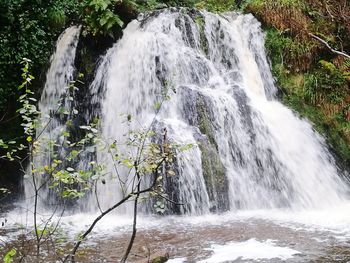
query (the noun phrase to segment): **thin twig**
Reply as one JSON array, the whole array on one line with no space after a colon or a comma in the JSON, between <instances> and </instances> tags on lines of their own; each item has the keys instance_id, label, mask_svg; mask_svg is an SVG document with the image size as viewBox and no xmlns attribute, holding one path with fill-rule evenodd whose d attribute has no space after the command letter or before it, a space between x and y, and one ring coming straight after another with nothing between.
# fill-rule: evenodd
<instances>
[{"instance_id":1,"label":"thin twig","mask_svg":"<svg viewBox=\"0 0 350 263\"><path fill-rule=\"evenodd\" d=\"M136 164L135 170L136 168L136 173L138 180L137 188L137 192L138 192L134 201L133 221L133 229L132 233L128 246L122 259L121 258L121 263L125 263L128 257L131 250L136 236L137 228L137 211L138 201L140 194L140 183L141 185L140 175L137 170L138 170L138 166Z\"/></svg>"},{"instance_id":2,"label":"thin twig","mask_svg":"<svg viewBox=\"0 0 350 263\"><path fill-rule=\"evenodd\" d=\"M101 213L103 213L103 211L100 205L100 204L97 192L97 183L95 183L95 189L94 193L95 191L95 196L97 203L98 208Z\"/></svg>"},{"instance_id":3,"label":"thin twig","mask_svg":"<svg viewBox=\"0 0 350 263\"><path fill-rule=\"evenodd\" d=\"M169 202L175 205L182 206L186 205L184 203L180 203L176 202L173 200L172 200L164 195L156 191L155 190L156 195L157 195Z\"/></svg>"},{"instance_id":4,"label":"thin twig","mask_svg":"<svg viewBox=\"0 0 350 263\"><path fill-rule=\"evenodd\" d=\"M309 33L310 36L315 39L324 44L330 51L334 53L345 57L349 59L350 59L350 55L347 54L343 52L333 49L326 41L315 35L311 33Z\"/></svg>"}]
</instances>

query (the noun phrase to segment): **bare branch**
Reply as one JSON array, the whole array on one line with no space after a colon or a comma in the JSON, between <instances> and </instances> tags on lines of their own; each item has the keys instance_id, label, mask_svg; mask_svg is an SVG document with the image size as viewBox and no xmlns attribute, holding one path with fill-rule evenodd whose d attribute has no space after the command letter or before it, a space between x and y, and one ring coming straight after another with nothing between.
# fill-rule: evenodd
<instances>
[{"instance_id":1,"label":"bare branch","mask_svg":"<svg viewBox=\"0 0 350 263\"><path fill-rule=\"evenodd\" d=\"M349 59L350 59L350 55L347 54L343 52L333 49L326 41L315 35L311 33L309 33L310 36L315 39L324 44L330 51L334 53L345 57Z\"/></svg>"},{"instance_id":2,"label":"bare branch","mask_svg":"<svg viewBox=\"0 0 350 263\"><path fill-rule=\"evenodd\" d=\"M121 258L121 263L125 263L128 257L131 250L136 236L137 228L137 213L138 201L140 194L140 186L141 182L140 180L140 176L138 172L138 167L137 164L135 168L136 170L136 174L138 179L137 189L137 193L136 197L134 201L133 222L133 228L132 235L130 240L126 251L122 259Z\"/></svg>"},{"instance_id":3,"label":"bare branch","mask_svg":"<svg viewBox=\"0 0 350 263\"><path fill-rule=\"evenodd\" d=\"M102 212L103 214L103 211L100 205L100 204L97 192L97 181L95 184L95 196L97 203L98 208L101 214Z\"/></svg>"},{"instance_id":4,"label":"bare branch","mask_svg":"<svg viewBox=\"0 0 350 263\"><path fill-rule=\"evenodd\" d=\"M106 215L118 207L132 197L132 194L130 194L124 198L114 205L102 213L96 218L95 219L88 229L85 232L79 239L75 245L72 251L64 260L64 262L69 262L69 258L70 260L70 262L74 263L75 261L75 256L76 252L80 246L81 243L86 237L94 228L97 223Z\"/></svg>"},{"instance_id":5,"label":"bare branch","mask_svg":"<svg viewBox=\"0 0 350 263\"><path fill-rule=\"evenodd\" d=\"M155 194L164 199L170 203L178 206L182 206L186 205L184 203L180 203L176 202L173 200L160 193L156 191L154 191Z\"/></svg>"}]
</instances>

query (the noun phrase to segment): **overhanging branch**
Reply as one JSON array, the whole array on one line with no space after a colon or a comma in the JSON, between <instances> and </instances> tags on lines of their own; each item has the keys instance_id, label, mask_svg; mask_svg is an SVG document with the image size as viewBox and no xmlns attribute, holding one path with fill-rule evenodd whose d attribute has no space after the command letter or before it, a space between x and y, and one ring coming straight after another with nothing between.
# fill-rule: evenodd
<instances>
[{"instance_id":1,"label":"overhanging branch","mask_svg":"<svg viewBox=\"0 0 350 263\"><path fill-rule=\"evenodd\" d=\"M311 33L308 34L313 38L317 40L326 46L330 51L334 53L345 57L349 59L350 59L350 55L347 54L343 52L333 49L326 41L315 35Z\"/></svg>"}]
</instances>

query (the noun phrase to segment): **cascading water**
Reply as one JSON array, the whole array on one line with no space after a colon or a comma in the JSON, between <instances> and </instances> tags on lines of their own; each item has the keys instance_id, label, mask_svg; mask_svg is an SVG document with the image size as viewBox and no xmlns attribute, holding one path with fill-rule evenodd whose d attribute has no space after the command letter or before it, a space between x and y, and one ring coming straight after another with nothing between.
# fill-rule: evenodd
<instances>
[{"instance_id":1,"label":"cascading water","mask_svg":"<svg viewBox=\"0 0 350 263\"><path fill-rule=\"evenodd\" d=\"M212 209L243 209L284 207L305 208L336 204L344 198L345 186L338 177L334 162L327 151L323 141L312 129L309 123L296 117L293 113L273 98L276 91L266 58L263 45L264 39L258 22L250 15L229 14L222 16L206 13L166 10L130 23L124 32L124 37L104 56L104 61L108 61L107 73L100 79L96 79L96 83L103 83L104 97L100 96L102 108L102 127L104 136L118 140L125 132L119 114L130 114L136 118L137 122L147 126L155 115L154 106L163 90L171 87L176 93L170 94L171 100L166 102L156 118L167 131L169 137L182 143L198 142L198 147L185 154L179 162L180 168L176 178L171 179L170 183L176 186L171 188L176 199L186 204L181 212L205 213ZM105 71L105 66L99 69ZM100 71L96 76L102 76Z\"/></svg>"},{"instance_id":2,"label":"cascading water","mask_svg":"<svg viewBox=\"0 0 350 263\"><path fill-rule=\"evenodd\" d=\"M38 141L41 145L40 149L40 153L35 156L35 162L43 166L50 164L52 156L51 151L52 147L46 145L55 143L62 147L62 157L64 154L64 150L62 146L63 137L62 133L66 130L65 117L71 113L73 97L71 95L72 91L70 85L74 78L74 73L75 69L74 64L75 58L81 27L79 26L72 26L64 31L59 38L56 45L56 50L51 59L51 64L46 76L46 83L39 104L39 108L41 116L39 125L37 132ZM34 190L31 180L24 180L25 196L25 200L29 206L33 206ZM55 196L51 196L48 188L45 195L39 195L39 202L40 206L51 203L55 203ZM45 179L38 176L38 186L44 184Z\"/></svg>"},{"instance_id":3,"label":"cascading water","mask_svg":"<svg viewBox=\"0 0 350 263\"><path fill-rule=\"evenodd\" d=\"M123 37L103 57L90 88L91 102L100 104L102 137L119 141L130 130L149 126L155 118L157 127L167 130L168 138L181 144L196 143L195 147L184 153L176 161L176 176L166 179L164 183L169 196L185 205L180 207L168 207L177 212L195 214L240 209L273 208L287 208L300 209L334 205L343 201L346 196L346 186L339 177L334 160L329 154L322 138L314 132L310 124L296 116L274 98L276 91L264 50L264 37L258 21L252 16L233 13L221 15L182 9L166 9L132 21L124 31ZM61 96L60 89L71 77L71 73L61 74L57 72L71 72L79 29L74 27L65 32L59 43L66 37L71 49L55 55L65 59L64 63L52 63L40 108L44 113L53 110L42 105L52 105L52 101ZM116 179L110 178L107 183L98 186L98 201L106 209L123 195ZM82 205L92 211L98 209L94 195ZM165 91L171 99L163 102L160 110L156 115L154 106L162 100ZM97 157L100 162L111 163L106 153L98 152ZM123 121L122 114L134 117L134 121L128 127ZM60 75L59 81L53 80ZM59 123L54 127L59 129Z\"/></svg>"}]
</instances>

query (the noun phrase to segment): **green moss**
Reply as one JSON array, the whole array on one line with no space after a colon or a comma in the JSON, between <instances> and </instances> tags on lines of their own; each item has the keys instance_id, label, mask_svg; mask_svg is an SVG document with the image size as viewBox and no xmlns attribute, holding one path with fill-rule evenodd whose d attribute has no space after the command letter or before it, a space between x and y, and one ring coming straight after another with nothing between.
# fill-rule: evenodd
<instances>
[{"instance_id":1,"label":"green moss","mask_svg":"<svg viewBox=\"0 0 350 263\"><path fill-rule=\"evenodd\" d=\"M90 74L93 72L95 65L95 60L92 55L91 53L85 45L80 51L80 60L81 58L80 72L84 74L85 75Z\"/></svg>"},{"instance_id":2,"label":"green moss","mask_svg":"<svg viewBox=\"0 0 350 263\"><path fill-rule=\"evenodd\" d=\"M231 11L237 9L236 1L234 0L207 0L203 1L200 1L195 4L195 7L201 9L205 9L212 12L216 12L218 13L222 12Z\"/></svg>"},{"instance_id":3,"label":"green moss","mask_svg":"<svg viewBox=\"0 0 350 263\"><path fill-rule=\"evenodd\" d=\"M202 134L206 136L199 141L199 146L201 151L201 155L203 175L209 197L211 204L211 211L224 211L228 209L228 184L226 176L226 171L224 166L222 163L218 153L218 147L216 141L212 124L209 117L210 116L210 106L205 101L203 97L199 96L197 97L196 106L197 111L196 113L197 119L196 121Z\"/></svg>"},{"instance_id":4,"label":"green moss","mask_svg":"<svg viewBox=\"0 0 350 263\"><path fill-rule=\"evenodd\" d=\"M203 175L208 193L209 199L212 204L211 210L216 211L224 211L228 209L228 184L226 176L226 171L224 165L223 165L216 149L209 143L204 141L199 144L201 152L202 165Z\"/></svg>"},{"instance_id":5,"label":"green moss","mask_svg":"<svg viewBox=\"0 0 350 263\"><path fill-rule=\"evenodd\" d=\"M169 256L161 256L154 258L152 261L152 263L164 263L168 261L169 260Z\"/></svg>"},{"instance_id":6,"label":"green moss","mask_svg":"<svg viewBox=\"0 0 350 263\"><path fill-rule=\"evenodd\" d=\"M209 140L210 143L215 146L216 150L217 149L217 145L215 139L213 129L211 123L211 122L209 119L207 111L208 110L207 106L203 100L199 99L197 102L196 106L198 113L197 111L198 116L199 128L202 134L205 134Z\"/></svg>"},{"instance_id":7,"label":"green moss","mask_svg":"<svg viewBox=\"0 0 350 263\"><path fill-rule=\"evenodd\" d=\"M197 15L194 20L198 27L200 35L200 42L201 48L206 55L208 55L209 52L208 41L206 37L205 30L205 22L204 17L200 16L202 15Z\"/></svg>"}]
</instances>

